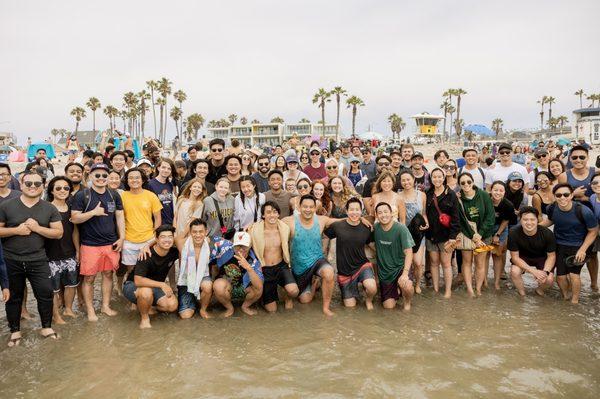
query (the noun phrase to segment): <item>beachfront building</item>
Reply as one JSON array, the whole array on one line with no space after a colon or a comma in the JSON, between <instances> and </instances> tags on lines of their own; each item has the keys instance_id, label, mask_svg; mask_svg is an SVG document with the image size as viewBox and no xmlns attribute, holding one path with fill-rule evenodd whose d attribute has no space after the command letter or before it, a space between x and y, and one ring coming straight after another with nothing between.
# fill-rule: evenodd
<instances>
[{"instance_id":1,"label":"beachfront building","mask_svg":"<svg viewBox=\"0 0 600 399\"><path fill-rule=\"evenodd\" d=\"M0 132L0 145L5 146L3 145L11 146L16 145L16 139L13 133L11 132Z\"/></svg>"},{"instance_id":2,"label":"beachfront building","mask_svg":"<svg viewBox=\"0 0 600 399\"><path fill-rule=\"evenodd\" d=\"M424 113L417 114L410 117L415 120L416 127L414 131L417 141L422 140L427 140L427 142L432 140L437 141L442 141L442 132L440 132L438 126L439 122L445 120L444 116L440 115L433 115L426 112L422 112Z\"/></svg>"},{"instance_id":3,"label":"beachfront building","mask_svg":"<svg viewBox=\"0 0 600 399\"><path fill-rule=\"evenodd\" d=\"M583 138L587 141L593 144L600 144L600 107L590 108L592 107L579 109L573 111L572 132L576 138Z\"/></svg>"},{"instance_id":4,"label":"beachfront building","mask_svg":"<svg viewBox=\"0 0 600 399\"><path fill-rule=\"evenodd\" d=\"M238 139L242 145L251 147L258 146L272 146L288 140L295 135L301 140L317 136L321 136L323 131L323 126L319 124L304 123L290 124L268 123L262 124L240 125L235 125L228 127L208 128L209 137L214 138L221 138L228 142L232 139ZM336 124L326 124L324 131L327 138L335 139L336 133Z\"/></svg>"}]
</instances>

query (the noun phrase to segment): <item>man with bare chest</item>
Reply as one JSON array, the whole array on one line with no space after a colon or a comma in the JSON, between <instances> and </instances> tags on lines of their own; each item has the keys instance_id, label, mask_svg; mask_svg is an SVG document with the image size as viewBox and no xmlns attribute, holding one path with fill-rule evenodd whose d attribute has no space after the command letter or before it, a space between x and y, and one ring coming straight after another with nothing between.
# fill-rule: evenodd
<instances>
[{"instance_id":1,"label":"man with bare chest","mask_svg":"<svg viewBox=\"0 0 600 399\"><path fill-rule=\"evenodd\" d=\"M261 263L264 279L262 300L264 308L269 312L277 311L278 291L278 286L282 287L286 292L285 309L291 309L293 305L292 299L298 296L299 290L289 265L290 259L289 246L290 229L286 224L279 220L280 210L278 204L273 201L267 201L262 206L261 212L263 220L251 226L250 231L253 250Z\"/></svg>"}]
</instances>

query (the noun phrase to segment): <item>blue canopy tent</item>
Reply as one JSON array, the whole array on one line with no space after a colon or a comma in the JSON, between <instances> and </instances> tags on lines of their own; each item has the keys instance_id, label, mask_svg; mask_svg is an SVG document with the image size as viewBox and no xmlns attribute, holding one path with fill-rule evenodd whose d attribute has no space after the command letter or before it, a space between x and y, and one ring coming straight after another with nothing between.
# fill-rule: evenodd
<instances>
[{"instance_id":1,"label":"blue canopy tent","mask_svg":"<svg viewBox=\"0 0 600 399\"><path fill-rule=\"evenodd\" d=\"M471 124L464 127L464 131L469 131L475 134L484 136L493 137L495 136L495 132L487 127L483 125L479 124Z\"/></svg>"},{"instance_id":2,"label":"blue canopy tent","mask_svg":"<svg viewBox=\"0 0 600 399\"><path fill-rule=\"evenodd\" d=\"M46 155L48 159L52 159L56 157L55 153L53 145L52 145L48 143L40 142L42 143L33 143L29 146L27 154L27 156L30 161L34 159L36 154L38 150L42 149L46 151Z\"/></svg>"},{"instance_id":3,"label":"blue canopy tent","mask_svg":"<svg viewBox=\"0 0 600 399\"><path fill-rule=\"evenodd\" d=\"M570 140L562 137L558 139L557 138L556 143L557 145L561 145L565 146L569 144L570 144Z\"/></svg>"},{"instance_id":4,"label":"blue canopy tent","mask_svg":"<svg viewBox=\"0 0 600 399\"><path fill-rule=\"evenodd\" d=\"M141 150L137 139L133 139L133 148L135 159L135 160L139 160L142 156ZM122 140L118 137L114 137L114 144L115 148L119 148L120 140Z\"/></svg>"}]
</instances>

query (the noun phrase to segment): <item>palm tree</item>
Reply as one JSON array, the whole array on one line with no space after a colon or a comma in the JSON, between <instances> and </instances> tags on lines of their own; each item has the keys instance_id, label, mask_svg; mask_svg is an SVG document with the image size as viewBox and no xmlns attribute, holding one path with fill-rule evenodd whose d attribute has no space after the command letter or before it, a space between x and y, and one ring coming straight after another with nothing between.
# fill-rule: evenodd
<instances>
[{"instance_id":1,"label":"palm tree","mask_svg":"<svg viewBox=\"0 0 600 399\"><path fill-rule=\"evenodd\" d=\"M330 102L331 93L327 91L323 88L319 88L317 92L314 95L312 100L313 104L318 104L318 108L321 108L322 135L326 134L325 133L325 106L326 102Z\"/></svg>"},{"instance_id":2,"label":"palm tree","mask_svg":"<svg viewBox=\"0 0 600 399\"><path fill-rule=\"evenodd\" d=\"M557 119L558 118L549 117L547 121L548 126L550 130L551 131L557 130L556 129L559 123Z\"/></svg>"},{"instance_id":3,"label":"palm tree","mask_svg":"<svg viewBox=\"0 0 600 399\"><path fill-rule=\"evenodd\" d=\"M182 103L187 100L187 96L186 93L181 90L179 90L174 93L173 94L174 99L179 103L179 108L181 112L181 115L180 117L183 121L183 112ZM180 128L180 135L183 133L181 127Z\"/></svg>"},{"instance_id":4,"label":"palm tree","mask_svg":"<svg viewBox=\"0 0 600 399\"><path fill-rule=\"evenodd\" d=\"M128 117L128 113L126 109L123 109L119 111L119 115L118 116L122 119L123 123L123 130L121 131L125 132L126 130L126 122L129 116Z\"/></svg>"},{"instance_id":5,"label":"palm tree","mask_svg":"<svg viewBox=\"0 0 600 399\"><path fill-rule=\"evenodd\" d=\"M261 122L257 119L253 119L251 122L251 124L260 124Z\"/></svg>"},{"instance_id":6,"label":"palm tree","mask_svg":"<svg viewBox=\"0 0 600 399\"><path fill-rule=\"evenodd\" d=\"M587 107L590 108L594 108L595 104L595 101L598 100L600 104L600 94L591 94L586 96L586 99L591 101L591 104Z\"/></svg>"},{"instance_id":7,"label":"palm tree","mask_svg":"<svg viewBox=\"0 0 600 399\"><path fill-rule=\"evenodd\" d=\"M57 144L57 137L60 133L59 129L52 128L50 134L54 137L53 139L53 143L56 144Z\"/></svg>"},{"instance_id":8,"label":"palm tree","mask_svg":"<svg viewBox=\"0 0 600 399\"><path fill-rule=\"evenodd\" d=\"M456 113L455 128L456 134L460 137L462 130L463 121L460 119L461 101L462 96L467 94L467 92L461 88L457 88L459 89L454 89L454 93L453 93L457 98ZM460 123L456 122L460 120Z\"/></svg>"},{"instance_id":9,"label":"palm tree","mask_svg":"<svg viewBox=\"0 0 600 399\"><path fill-rule=\"evenodd\" d=\"M86 117L86 112L84 108L80 107L76 107L71 110L70 115L74 117L75 117L76 123L74 134L76 135L78 131L79 124L82 119Z\"/></svg>"},{"instance_id":10,"label":"palm tree","mask_svg":"<svg viewBox=\"0 0 600 399\"><path fill-rule=\"evenodd\" d=\"M231 125L235 124L236 120L237 122L238 116L235 114L230 114L227 118L227 119Z\"/></svg>"},{"instance_id":11,"label":"palm tree","mask_svg":"<svg viewBox=\"0 0 600 399\"><path fill-rule=\"evenodd\" d=\"M552 104L554 104L556 99L554 97L550 96L548 96L546 102L549 106L548 114L548 118L552 119Z\"/></svg>"},{"instance_id":12,"label":"palm tree","mask_svg":"<svg viewBox=\"0 0 600 399\"><path fill-rule=\"evenodd\" d=\"M119 112L117 108L111 105L109 105L104 108L104 113L108 118L109 116L109 123L110 127L111 135L114 135L115 122L115 118L119 115Z\"/></svg>"},{"instance_id":13,"label":"palm tree","mask_svg":"<svg viewBox=\"0 0 600 399\"><path fill-rule=\"evenodd\" d=\"M452 97L454 94L454 89L448 89L441 95L447 100L443 101L448 103L447 107L451 107L452 105ZM450 121L450 125L449 123L450 129L449 136L453 135L452 134L452 128L453 124L452 119L452 113L448 112L451 116Z\"/></svg>"},{"instance_id":14,"label":"palm tree","mask_svg":"<svg viewBox=\"0 0 600 399\"><path fill-rule=\"evenodd\" d=\"M87 107L92 111L93 115L93 129L94 133L96 131L95 126L95 111L101 108L101 104L97 97L90 97L86 104Z\"/></svg>"},{"instance_id":15,"label":"palm tree","mask_svg":"<svg viewBox=\"0 0 600 399\"><path fill-rule=\"evenodd\" d=\"M462 132L462 127L464 126L464 122L463 119L460 119L457 117L454 122L455 126L455 132L459 140ZM472 134L468 137L471 137L471 142L472 140Z\"/></svg>"},{"instance_id":16,"label":"palm tree","mask_svg":"<svg viewBox=\"0 0 600 399\"><path fill-rule=\"evenodd\" d=\"M450 101L448 100L444 100L442 104L440 105L440 109L443 109L444 111L443 133L444 140L445 139L449 138L448 137L446 130L446 127L448 110L451 105Z\"/></svg>"},{"instance_id":17,"label":"palm tree","mask_svg":"<svg viewBox=\"0 0 600 399\"><path fill-rule=\"evenodd\" d=\"M306 118L302 118L298 123L310 123L310 120Z\"/></svg>"},{"instance_id":18,"label":"palm tree","mask_svg":"<svg viewBox=\"0 0 600 399\"><path fill-rule=\"evenodd\" d=\"M347 108L351 108L352 110L352 137L355 138L355 124L357 109L357 107L365 105L363 101L363 100L358 97L353 95L346 100Z\"/></svg>"},{"instance_id":19,"label":"palm tree","mask_svg":"<svg viewBox=\"0 0 600 399\"><path fill-rule=\"evenodd\" d=\"M229 127L231 124L228 119L222 118L218 121L218 122L220 126L218 127Z\"/></svg>"},{"instance_id":20,"label":"palm tree","mask_svg":"<svg viewBox=\"0 0 600 399\"><path fill-rule=\"evenodd\" d=\"M248 123L248 119L244 116L240 118L240 122L242 125L246 125Z\"/></svg>"},{"instance_id":21,"label":"palm tree","mask_svg":"<svg viewBox=\"0 0 600 399\"><path fill-rule=\"evenodd\" d=\"M216 128L217 126L217 121L215 120L210 120L207 125L208 128Z\"/></svg>"},{"instance_id":22,"label":"palm tree","mask_svg":"<svg viewBox=\"0 0 600 399\"><path fill-rule=\"evenodd\" d=\"M284 119L278 116L277 116L273 118L272 118L270 122L273 123L282 124L284 123Z\"/></svg>"},{"instance_id":23,"label":"palm tree","mask_svg":"<svg viewBox=\"0 0 600 399\"><path fill-rule=\"evenodd\" d=\"M453 115L456 111L456 108L452 105L451 104L447 106L447 111L450 116L450 121L452 122ZM453 124L451 122L449 125L450 129L448 133L450 138L452 135L452 128Z\"/></svg>"},{"instance_id":24,"label":"palm tree","mask_svg":"<svg viewBox=\"0 0 600 399\"><path fill-rule=\"evenodd\" d=\"M558 123L560 127L561 132L562 132L564 125L569 122L569 121L568 117L562 115L556 118Z\"/></svg>"},{"instance_id":25,"label":"palm tree","mask_svg":"<svg viewBox=\"0 0 600 399\"><path fill-rule=\"evenodd\" d=\"M154 93L154 91L158 89L158 83L155 81L151 80L146 82L147 87L150 89L151 93L152 107L153 111L154 129L154 138L157 138L157 134L156 115Z\"/></svg>"},{"instance_id":26,"label":"palm tree","mask_svg":"<svg viewBox=\"0 0 600 399\"><path fill-rule=\"evenodd\" d=\"M538 104L541 104L541 110L539 114L540 116L541 130L543 131L544 123L544 106L547 100L547 96L543 96L542 99L537 101Z\"/></svg>"},{"instance_id":27,"label":"palm tree","mask_svg":"<svg viewBox=\"0 0 600 399\"><path fill-rule=\"evenodd\" d=\"M339 127L340 111L340 107L341 97L343 96L347 96L347 91L340 86L336 86L330 93L331 95L335 95L336 103L336 142L339 142Z\"/></svg>"},{"instance_id":28,"label":"palm tree","mask_svg":"<svg viewBox=\"0 0 600 399\"><path fill-rule=\"evenodd\" d=\"M194 114L189 115L187 119L187 125L188 141L191 141L191 134L193 133L194 140L198 140L198 132L200 128L204 125L205 119L201 114L197 113L192 113Z\"/></svg>"},{"instance_id":29,"label":"palm tree","mask_svg":"<svg viewBox=\"0 0 600 399\"><path fill-rule=\"evenodd\" d=\"M129 121L129 132L133 134L133 119L132 117L133 113L132 111L134 107L135 107L137 103L137 99L135 94L131 91L126 93L123 96L123 105L126 109L126 111Z\"/></svg>"},{"instance_id":30,"label":"palm tree","mask_svg":"<svg viewBox=\"0 0 600 399\"><path fill-rule=\"evenodd\" d=\"M585 94L583 89L580 89L574 93L574 95L579 96L580 102L580 108L583 108L582 101L583 101L583 97Z\"/></svg>"},{"instance_id":31,"label":"palm tree","mask_svg":"<svg viewBox=\"0 0 600 399\"><path fill-rule=\"evenodd\" d=\"M492 129L495 133L496 137L496 142L498 139L498 137L501 132L502 132L503 126L503 121L501 118L497 118L492 121Z\"/></svg>"},{"instance_id":32,"label":"palm tree","mask_svg":"<svg viewBox=\"0 0 600 399\"><path fill-rule=\"evenodd\" d=\"M168 95L170 95L172 91L172 82L167 79L168 78L163 77L158 83L158 90L162 97L164 101L163 107L163 111L161 111L161 115L162 115L164 119L161 119L160 137L160 142L164 144L166 137L167 106L167 101Z\"/></svg>"},{"instance_id":33,"label":"palm tree","mask_svg":"<svg viewBox=\"0 0 600 399\"><path fill-rule=\"evenodd\" d=\"M405 123L402 118L395 113L388 117L388 123L390 123L390 128L393 134L393 139L397 139L396 138L400 139L401 135L401 132L404 128L406 124Z\"/></svg>"},{"instance_id":34,"label":"palm tree","mask_svg":"<svg viewBox=\"0 0 600 399\"><path fill-rule=\"evenodd\" d=\"M141 132L141 138L143 142L145 130L145 117L146 113L149 109L146 102L151 99L151 95L146 90L142 90L136 94L139 102L139 108L141 120L140 128Z\"/></svg>"},{"instance_id":35,"label":"palm tree","mask_svg":"<svg viewBox=\"0 0 600 399\"><path fill-rule=\"evenodd\" d=\"M159 117L160 121L159 134L159 140L162 144L162 131L163 133L162 126L162 121L165 113L166 103L166 99L163 97L159 97L156 101L157 105L159 105Z\"/></svg>"},{"instance_id":36,"label":"palm tree","mask_svg":"<svg viewBox=\"0 0 600 399\"><path fill-rule=\"evenodd\" d=\"M178 122L181 118L182 116L182 112L180 108L175 106L175 107L172 108L170 112L170 116L175 122L176 131L176 135L180 135L179 127L178 126Z\"/></svg>"}]
</instances>

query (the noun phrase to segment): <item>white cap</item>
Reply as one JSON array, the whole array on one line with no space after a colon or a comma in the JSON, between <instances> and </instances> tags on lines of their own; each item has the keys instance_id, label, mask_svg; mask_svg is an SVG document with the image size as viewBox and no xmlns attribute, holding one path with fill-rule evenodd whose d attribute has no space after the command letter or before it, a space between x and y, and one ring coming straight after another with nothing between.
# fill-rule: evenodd
<instances>
[{"instance_id":1,"label":"white cap","mask_svg":"<svg viewBox=\"0 0 600 399\"><path fill-rule=\"evenodd\" d=\"M152 167L153 167L153 165L151 161L145 158L143 158L139 160L136 165L138 167L144 164L146 164Z\"/></svg>"},{"instance_id":2,"label":"white cap","mask_svg":"<svg viewBox=\"0 0 600 399\"><path fill-rule=\"evenodd\" d=\"M233 245L236 246L241 246L250 247L251 243L251 238L249 233L245 232L236 232L234 236Z\"/></svg>"}]
</instances>

